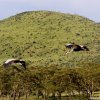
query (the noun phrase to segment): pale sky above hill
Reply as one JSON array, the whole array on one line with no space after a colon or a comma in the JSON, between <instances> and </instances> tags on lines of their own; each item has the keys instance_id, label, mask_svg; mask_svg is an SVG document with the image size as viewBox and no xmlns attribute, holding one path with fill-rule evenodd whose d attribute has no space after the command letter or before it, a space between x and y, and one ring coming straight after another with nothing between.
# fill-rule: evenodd
<instances>
[{"instance_id":1,"label":"pale sky above hill","mask_svg":"<svg viewBox=\"0 0 100 100\"><path fill-rule=\"evenodd\" d=\"M100 22L100 0L0 0L0 20L4 19L5 18L9 17L13 15L15 15L22 12L29 11L44 10L46 10L60 12L73 14L77 14L88 18L96 22Z\"/></svg>"}]
</instances>

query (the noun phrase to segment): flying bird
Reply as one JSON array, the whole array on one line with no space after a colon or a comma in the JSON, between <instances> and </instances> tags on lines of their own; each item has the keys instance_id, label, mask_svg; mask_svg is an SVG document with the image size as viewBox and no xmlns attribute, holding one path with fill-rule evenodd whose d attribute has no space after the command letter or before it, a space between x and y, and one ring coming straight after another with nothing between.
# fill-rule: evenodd
<instances>
[{"instance_id":1,"label":"flying bird","mask_svg":"<svg viewBox=\"0 0 100 100\"><path fill-rule=\"evenodd\" d=\"M10 59L6 60L3 64L4 67L7 67L13 64L19 63L20 64L24 67L25 70L26 68L26 62L22 60L14 59Z\"/></svg>"},{"instance_id":2,"label":"flying bird","mask_svg":"<svg viewBox=\"0 0 100 100\"><path fill-rule=\"evenodd\" d=\"M78 45L74 43L72 43L64 45L66 46L66 48L70 49L70 52L68 52L65 54L75 51L89 51L89 50L86 46L82 45Z\"/></svg>"}]
</instances>

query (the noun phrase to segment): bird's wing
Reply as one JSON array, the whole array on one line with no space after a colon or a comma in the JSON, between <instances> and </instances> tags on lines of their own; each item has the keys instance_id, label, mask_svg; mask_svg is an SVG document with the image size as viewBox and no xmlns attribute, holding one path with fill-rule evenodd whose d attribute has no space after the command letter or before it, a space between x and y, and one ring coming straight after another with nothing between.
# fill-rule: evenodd
<instances>
[{"instance_id":1,"label":"bird's wing","mask_svg":"<svg viewBox=\"0 0 100 100\"><path fill-rule=\"evenodd\" d=\"M73 44L66 44L66 47L71 49L73 46Z\"/></svg>"},{"instance_id":2,"label":"bird's wing","mask_svg":"<svg viewBox=\"0 0 100 100\"><path fill-rule=\"evenodd\" d=\"M9 59L4 62L7 63L14 61L16 59Z\"/></svg>"}]
</instances>

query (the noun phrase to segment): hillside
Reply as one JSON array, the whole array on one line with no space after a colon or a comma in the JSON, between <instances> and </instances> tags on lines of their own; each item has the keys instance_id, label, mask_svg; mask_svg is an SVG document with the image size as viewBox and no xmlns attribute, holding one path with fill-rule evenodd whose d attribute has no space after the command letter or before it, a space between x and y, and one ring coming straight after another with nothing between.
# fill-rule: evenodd
<instances>
[{"instance_id":1,"label":"hillside","mask_svg":"<svg viewBox=\"0 0 100 100\"><path fill-rule=\"evenodd\" d=\"M9 58L19 58L24 59L29 63L34 66L51 66L53 65L65 67L68 66L76 66L81 64L86 63L100 64L100 24L98 24L92 21L87 18L82 17L82 16L67 14L55 12L45 11L32 11L30 12L24 12L0 21L0 65L5 60ZM88 45L86 46L91 50L87 52L82 51L80 52L74 52L66 55L66 52L69 50L65 48L65 44L70 42L74 42L78 44Z\"/></svg>"}]
</instances>

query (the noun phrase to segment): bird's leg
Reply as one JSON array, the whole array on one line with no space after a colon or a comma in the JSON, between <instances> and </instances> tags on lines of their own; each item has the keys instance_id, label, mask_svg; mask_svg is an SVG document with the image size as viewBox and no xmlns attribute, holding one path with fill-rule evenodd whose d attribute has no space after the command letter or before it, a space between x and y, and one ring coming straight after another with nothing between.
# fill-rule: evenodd
<instances>
[{"instance_id":1,"label":"bird's leg","mask_svg":"<svg viewBox=\"0 0 100 100\"><path fill-rule=\"evenodd\" d=\"M73 52L73 49L70 50L70 51L65 54L67 54Z\"/></svg>"}]
</instances>

